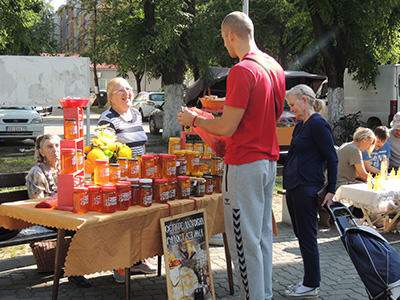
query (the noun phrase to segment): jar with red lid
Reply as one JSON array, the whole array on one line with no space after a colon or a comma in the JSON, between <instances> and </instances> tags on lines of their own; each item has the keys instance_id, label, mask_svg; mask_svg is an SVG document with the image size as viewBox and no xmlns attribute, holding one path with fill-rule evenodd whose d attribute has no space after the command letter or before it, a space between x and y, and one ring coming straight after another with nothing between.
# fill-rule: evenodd
<instances>
[{"instance_id":1,"label":"jar with red lid","mask_svg":"<svg viewBox=\"0 0 400 300\"><path fill-rule=\"evenodd\" d=\"M84 159L83 150L81 149L77 149L77 170L79 171L83 169L84 167Z\"/></svg>"},{"instance_id":2,"label":"jar with red lid","mask_svg":"<svg viewBox=\"0 0 400 300\"><path fill-rule=\"evenodd\" d=\"M116 183L116 184L117 206L117 210L127 210L131 204L131 183L128 181L120 181Z\"/></svg>"},{"instance_id":3,"label":"jar with red lid","mask_svg":"<svg viewBox=\"0 0 400 300\"><path fill-rule=\"evenodd\" d=\"M108 160L104 159L97 159L96 161L95 159L94 172L94 180L95 184L99 185L103 185L108 183L109 182L109 178L110 172L109 167Z\"/></svg>"},{"instance_id":4,"label":"jar with red lid","mask_svg":"<svg viewBox=\"0 0 400 300\"><path fill-rule=\"evenodd\" d=\"M155 175L155 163L154 156L150 154L146 154L141 156L141 168L140 166L141 172L141 177L144 178L153 178Z\"/></svg>"},{"instance_id":5,"label":"jar with red lid","mask_svg":"<svg viewBox=\"0 0 400 300\"><path fill-rule=\"evenodd\" d=\"M108 166L110 166L110 172L109 181L114 184L121 180L121 169L119 164L115 163L112 163Z\"/></svg>"},{"instance_id":6,"label":"jar with red lid","mask_svg":"<svg viewBox=\"0 0 400 300\"><path fill-rule=\"evenodd\" d=\"M169 192L168 179L160 178L154 180L154 202L157 203L166 203L169 199Z\"/></svg>"},{"instance_id":7,"label":"jar with red lid","mask_svg":"<svg viewBox=\"0 0 400 300\"><path fill-rule=\"evenodd\" d=\"M207 195L211 195L213 192L213 177L211 176L204 176L205 181L206 179L205 186L205 194Z\"/></svg>"},{"instance_id":8,"label":"jar with red lid","mask_svg":"<svg viewBox=\"0 0 400 300\"><path fill-rule=\"evenodd\" d=\"M128 176L128 161L126 157L119 157L117 158L117 162L120 166L121 172L121 179L127 178Z\"/></svg>"},{"instance_id":9,"label":"jar with red lid","mask_svg":"<svg viewBox=\"0 0 400 300\"><path fill-rule=\"evenodd\" d=\"M187 163L186 159L182 158L183 159L177 159L176 164L176 176L183 176L187 174Z\"/></svg>"},{"instance_id":10,"label":"jar with red lid","mask_svg":"<svg viewBox=\"0 0 400 300\"><path fill-rule=\"evenodd\" d=\"M151 154L149 155L153 155L154 163L154 174L155 178L156 176L160 176L161 178L161 168L159 168L159 156L156 154Z\"/></svg>"},{"instance_id":11,"label":"jar with red lid","mask_svg":"<svg viewBox=\"0 0 400 300\"><path fill-rule=\"evenodd\" d=\"M170 178L169 180L168 178L169 194L169 200L173 200L176 199L176 178Z\"/></svg>"},{"instance_id":12,"label":"jar with red lid","mask_svg":"<svg viewBox=\"0 0 400 300\"><path fill-rule=\"evenodd\" d=\"M78 129L77 120L72 118L69 118L64 120L64 139L69 140L77 139L78 137Z\"/></svg>"},{"instance_id":13,"label":"jar with red lid","mask_svg":"<svg viewBox=\"0 0 400 300\"><path fill-rule=\"evenodd\" d=\"M190 185L190 177L188 176L178 176L177 179L177 198L180 199L186 199L190 197L190 190L191 186Z\"/></svg>"},{"instance_id":14,"label":"jar with red lid","mask_svg":"<svg viewBox=\"0 0 400 300\"><path fill-rule=\"evenodd\" d=\"M136 205L140 205L140 185L138 184L131 184L131 204L132 206Z\"/></svg>"},{"instance_id":15,"label":"jar with red lid","mask_svg":"<svg viewBox=\"0 0 400 300\"><path fill-rule=\"evenodd\" d=\"M73 190L73 212L76 213L86 213L89 209L88 189L89 188L83 187L74 187Z\"/></svg>"},{"instance_id":16,"label":"jar with red lid","mask_svg":"<svg viewBox=\"0 0 400 300\"><path fill-rule=\"evenodd\" d=\"M214 184L214 192L217 193L222 193L222 185L223 175L221 174L219 175L215 175L213 176Z\"/></svg>"},{"instance_id":17,"label":"jar with red lid","mask_svg":"<svg viewBox=\"0 0 400 300\"><path fill-rule=\"evenodd\" d=\"M76 150L73 148L62 148L61 151L61 173L65 174L69 174L74 173L77 171L77 163Z\"/></svg>"},{"instance_id":18,"label":"jar with red lid","mask_svg":"<svg viewBox=\"0 0 400 300\"><path fill-rule=\"evenodd\" d=\"M89 211L101 211L102 205L102 197L101 186L92 184L94 185L88 185L89 203Z\"/></svg>"},{"instance_id":19,"label":"jar with red lid","mask_svg":"<svg viewBox=\"0 0 400 300\"><path fill-rule=\"evenodd\" d=\"M101 212L104 213L113 213L116 211L117 205L116 188L114 185L106 184L102 186L102 207Z\"/></svg>"},{"instance_id":20,"label":"jar with red lid","mask_svg":"<svg viewBox=\"0 0 400 300\"><path fill-rule=\"evenodd\" d=\"M127 177L130 178L139 178L140 176L140 166L139 159L135 158L129 158L128 161L128 173Z\"/></svg>"},{"instance_id":21,"label":"jar with red lid","mask_svg":"<svg viewBox=\"0 0 400 300\"><path fill-rule=\"evenodd\" d=\"M151 206L153 197L152 192L152 187L149 185L144 185L140 187L140 205L144 207L147 207Z\"/></svg>"},{"instance_id":22,"label":"jar with red lid","mask_svg":"<svg viewBox=\"0 0 400 300\"><path fill-rule=\"evenodd\" d=\"M159 159L161 162L160 164L162 168L161 171L161 176L164 178L175 178L176 176L176 156L172 154L161 154L159 155Z\"/></svg>"}]
</instances>

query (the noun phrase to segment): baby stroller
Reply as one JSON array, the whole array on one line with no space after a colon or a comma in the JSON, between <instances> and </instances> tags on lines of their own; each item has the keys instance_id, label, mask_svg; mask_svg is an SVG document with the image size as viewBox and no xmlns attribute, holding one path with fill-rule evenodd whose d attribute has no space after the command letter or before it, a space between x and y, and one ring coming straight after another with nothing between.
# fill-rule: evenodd
<instances>
[{"instance_id":1,"label":"baby stroller","mask_svg":"<svg viewBox=\"0 0 400 300\"><path fill-rule=\"evenodd\" d=\"M333 202L330 207L325 206L332 218L339 232L342 241L366 289L368 295L370 300L400 300L400 253L388 243L386 239L380 234L370 227L358 225L349 209L343 204L339 202Z\"/></svg>"}]
</instances>

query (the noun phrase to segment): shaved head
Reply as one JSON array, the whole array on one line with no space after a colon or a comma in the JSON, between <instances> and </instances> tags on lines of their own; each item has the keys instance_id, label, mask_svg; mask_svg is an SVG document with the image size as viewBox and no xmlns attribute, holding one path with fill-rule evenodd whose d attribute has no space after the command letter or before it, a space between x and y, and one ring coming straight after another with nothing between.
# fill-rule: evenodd
<instances>
[{"instance_id":1,"label":"shaved head","mask_svg":"<svg viewBox=\"0 0 400 300\"><path fill-rule=\"evenodd\" d=\"M249 17L244 13L239 11L235 11L227 15L224 19L221 25L221 28L223 32L227 32L229 30L236 34L238 37L243 38L248 38L251 40L255 39L254 38L254 27L253 23Z\"/></svg>"}]
</instances>

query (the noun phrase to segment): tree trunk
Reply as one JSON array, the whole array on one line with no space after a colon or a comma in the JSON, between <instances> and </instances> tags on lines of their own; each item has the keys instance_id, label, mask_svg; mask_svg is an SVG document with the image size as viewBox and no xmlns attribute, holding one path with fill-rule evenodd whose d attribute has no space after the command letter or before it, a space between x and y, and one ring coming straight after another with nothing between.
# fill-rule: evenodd
<instances>
[{"instance_id":1,"label":"tree trunk","mask_svg":"<svg viewBox=\"0 0 400 300\"><path fill-rule=\"evenodd\" d=\"M333 124L339 120L342 115L343 117L344 111L344 88L342 87L335 87L337 88L328 87L327 97L328 105L328 112L329 124Z\"/></svg>"},{"instance_id":2,"label":"tree trunk","mask_svg":"<svg viewBox=\"0 0 400 300\"><path fill-rule=\"evenodd\" d=\"M169 138L174 136L178 136L183 129L182 125L178 125L177 114L181 109L184 104L183 91L184 91L183 84L170 84L165 86L165 98L164 113L163 132L162 136L164 140L168 140Z\"/></svg>"}]
</instances>

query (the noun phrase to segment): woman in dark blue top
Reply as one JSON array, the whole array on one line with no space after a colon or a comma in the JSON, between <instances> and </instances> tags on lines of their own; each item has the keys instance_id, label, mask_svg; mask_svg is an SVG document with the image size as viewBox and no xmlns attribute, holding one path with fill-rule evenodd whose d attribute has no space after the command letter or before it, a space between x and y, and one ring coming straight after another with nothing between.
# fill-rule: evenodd
<instances>
[{"instance_id":1,"label":"woman in dark blue top","mask_svg":"<svg viewBox=\"0 0 400 300\"><path fill-rule=\"evenodd\" d=\"M311 88L305 85L297 85L287 92L287 100L298 121L293 133L291 144L287 155L281 155L278 162L284 165L283 178L283 186L286 190L286 200L295 235L298 239L303 260L304 270L303 280L293 288L285 291L284 295L289 298L318 298L320 279L319 253L317 240L318 208L314 195L324 184L325 180L324 169L327 168L328 192L322 204L330 205L334 196L337 177L337 168L338 160L329 125L317 112L321 111L324 106L323 102L315 98L315 93Z\"/></svg>"}]
</instances>

